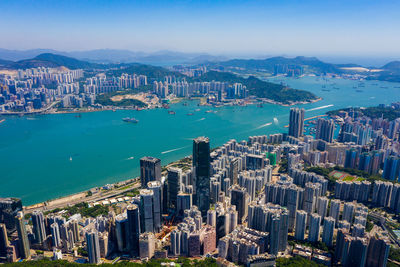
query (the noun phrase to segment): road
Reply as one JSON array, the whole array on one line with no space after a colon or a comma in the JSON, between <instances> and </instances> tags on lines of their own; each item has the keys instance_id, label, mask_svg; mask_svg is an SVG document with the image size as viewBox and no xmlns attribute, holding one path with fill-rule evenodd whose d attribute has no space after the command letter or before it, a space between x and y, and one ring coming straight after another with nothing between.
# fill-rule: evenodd
<instances>
[{"instance_id":1,"label":"road","mask_svg":"<svg viewBox=\"0 0 400 267\"><path fill-rule=\"evenodd\" d=\"M53 107L61 101L56 101L54 102L53 102L48 106L42 109L31 111L33 112L1 112L0 115L24 115L35 114L39 114L45 112Z\"/></svg>"},{"instance_id":2,"label":"road","mask_svg":"<svg viewBox=\"0 0 400 267\"><path fill-rule=\"evenodd\" d=\"M42 211L42 212L56 209L57 208L62 208L84 202L95 202L121 195L127 192L131 191L140 187L140 182L136 182L127 188L122 190L120 189L115 189L98 193L94 194L94 195L83 198L75 199L77 200L70 201L67 203L62 203L54 205L43 206L39 207L35 207L31 208L27 207L24 209L25 213L30 213L34 211Z\"/></svg>"}]
</instances>

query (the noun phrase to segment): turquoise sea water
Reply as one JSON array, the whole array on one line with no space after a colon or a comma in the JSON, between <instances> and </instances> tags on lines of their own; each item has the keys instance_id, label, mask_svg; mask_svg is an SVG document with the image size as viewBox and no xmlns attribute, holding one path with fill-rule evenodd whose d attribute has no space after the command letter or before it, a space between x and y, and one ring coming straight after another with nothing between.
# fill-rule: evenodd
<instances>
[{"instance_id":1,"label":"turquoise sea water","mask_svg":"<svg viewBox=\"0 0 400 267\"><path fill-rule=\"evenodd\" d=\"M142 111L109 111L89 113L83 113L81 118L76 118L74 114L65 114L17 117L5 117L6 121L0 124L0 197L12 196L22 198L24 205L28 205L110 183L138 176L139 172L139 159L147 155L161 158L163 165L191 154L191 139L203 135L210 137L212 147L220 145L233 138L241 141L251 135L259 135L287 131L289 108L275 105L264 105L263 109L255 106L214 108L197 106L197 102L189 100L189 106L183 106L181 102L170 107L177 115L169 115L166 109L158 109ZM284 82L295 88L311 91L324 99L316 103L301 105L307 110L306 117L323 114L328 110L351 106L372 106L382 103L388 104L400 100L400 88L400 84L374 81L366 81L361 93L352 88L360 82L341 79L331 79L327 81L313 77L305 77L298 79L284 78ZM140 119L138 124L127 123L120 120L128 116ZM270 79L276 82L282 78ZM215 113L205 113L212 109ZM321 89L330 89L329 93ZM188 116L191 111L194 115Z\"/></svg>"}]
</instances>

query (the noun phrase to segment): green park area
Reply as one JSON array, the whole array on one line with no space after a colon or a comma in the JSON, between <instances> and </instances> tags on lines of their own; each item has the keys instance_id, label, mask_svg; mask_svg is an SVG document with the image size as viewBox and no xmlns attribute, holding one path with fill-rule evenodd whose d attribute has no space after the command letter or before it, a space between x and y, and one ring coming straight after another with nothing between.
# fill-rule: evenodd
<instances>
[{"instance_id":1,"label":"green park area","mask_svg":"<svg viewBox=\"0 0 400 267\"><path fill-rule=\"evenodd\" d=\"M354 176L351 175L346 172L335 170L334 170L328 174L330 175L328 176L332 177L337 180L348 181L354 181L352 182L359 181L363 181L364 179L360 177Z\"/></svg>"}]
</instances>

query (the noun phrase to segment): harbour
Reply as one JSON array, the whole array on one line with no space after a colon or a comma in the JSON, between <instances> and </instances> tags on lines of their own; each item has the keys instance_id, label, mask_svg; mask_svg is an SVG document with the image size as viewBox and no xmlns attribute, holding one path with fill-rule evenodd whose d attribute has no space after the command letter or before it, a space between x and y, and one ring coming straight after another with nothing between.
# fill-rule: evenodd
<instances>
[{"instance_id":1,"label":"harbour","mask_svg":"<svg viewBox=\"0 0 400 267\"><path fill-rule=\"evenodd\" d=\"M129 110L122 110L82 113L80 118L75 117L76 114L27 115L23 117L9 116L0 126L0 162L3 172L0 196L14 196L22 198L25 206L87 190L94 187L129 179L139 175L139 159L144 156L152 156L159 157L164 165L191 154L191 143L193 138L203 135L210 137L212 148L220 145L233 138L241 141L251 135L267 134L288 131L284 126L288 124L289 107L263 103L262 107L256 105L215 107L198 106L198 101L186 101L169 105L175 113L173 117L164 109L155 109L139 111ZM359 81L340 79L329 79L329 83L334 83L338 89L330 92L321 91L321 85L327 81L317 81L318 77L307 77L297 78L284 78L284 82L295 88L308 90L322 97L322 101L297 106L306 108L306 118L323 115L326 111L353 106L365 107L391 103L400 100L399 83L368 81L364 82L363 92L356 92L352 87L359 84ZM134 126L121 120L127 117L133 117L141 122ZM381 86L389 88L382 90ZM135 160L126 160L133 157ZM389 100L387 94L392 96ZM268 79L273 82L274 78Z\"/></svg>"}]
</instances>

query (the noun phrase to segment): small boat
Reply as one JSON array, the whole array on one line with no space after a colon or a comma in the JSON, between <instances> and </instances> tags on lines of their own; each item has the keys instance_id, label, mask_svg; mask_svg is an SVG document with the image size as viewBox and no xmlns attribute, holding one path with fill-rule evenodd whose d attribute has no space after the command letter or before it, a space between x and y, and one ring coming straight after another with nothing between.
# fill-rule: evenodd
<instances>
[{"instance_id":1,"label":"small boat","mask_svg":"<svg viewBox=\"0 0 400 267\"><path fill-rule=\"evenodd\" d=\"M322 91L330 92L329 91L331 90L329 89L322 89Z\"/></svg>"},{"instance_id":2,"label":"small boat","mask_svg":"<svg viewBox=\"0 0 400 267\"><path fill-rule=\"evenodd\" d=\"M386 89L389 87L383 86L379 87L381 88Z\"/></svg>"},{"instance_id":3,"label":"small boat","mask_svg":"<svg viewBox=\"0 0 400 267\"><path fill-rule=\"evenodd\" d=\"M188 116L190 116L194 115L194 113L187 113Z\"/></svg>"},{"instance_id":4,"label":"small boat","mask_svg":"<svg viewBox=\"0 0 400 267\"><path fill-rule=\"evenodd\" d=\"M200 111L200 109L195 109L196 112Z\"/></svg>"},{"instance_id":5,"label":"small boat","mask_svg":"<svg viewBox=\"0 0 400 267\"><path fill-rule=\"evenodd\" d=\"M72 157L70 156L69 160L72 161Z\"/></svg>"},{"instance_id":6,"label":"small boat","mask_svg":"<svg viewBox=\"0 0 400 267\"><path fill-rule=\"evenodd\" d=\"M177 112L171 110L167 112L169 113L167 114L175 115L176 113Z\"/></svg>"},{"instance_id":7,"label":"small boat","mask_svg":"<svg viewBox=\"0 0 400 267\"><path fill-rule=\"evenodd\" d=\"M207 110L206 113L213 113L213 110Z\"/></svg>"},{"instance_id":8,"label":"small boat","mask_svg":"<svg viewBox=\"0 0 400 267\"><path fill-rule=\"evenodd\" d=\"M81 114L77 114L79 115L75 115L75 118L81 118L82 117Z\"/></svg>"},{"instance_id":9,"label":"small boat","mask_svg":"<svg viewBox=\"0 0 400 267\"><path fill-rule=\"evenodd\" d=\"M6 120L5 119L1 119L3 120L0 120L0 123L2 123Z\"/></svg>"},{"instance_id":10,"label":"small boat","mask_svg":"<svg viewBox=\"0 0 400 267\"><path fill-rule=\"evenodd\" d=\"M127 117L122 119L124 122L138 123L140 121L136 119L132 117L133 118Z\"/></svg>"},{"instance_id":11,"label":"small boat","mask_svg":"<svg viewBox=\"0 0 400 267\"><path fill-rule=\"evenodd\" d=\"M362 92L364 91L359 89L357 90L355 91L357 92Z\"/></svg>"}]
</instances>

